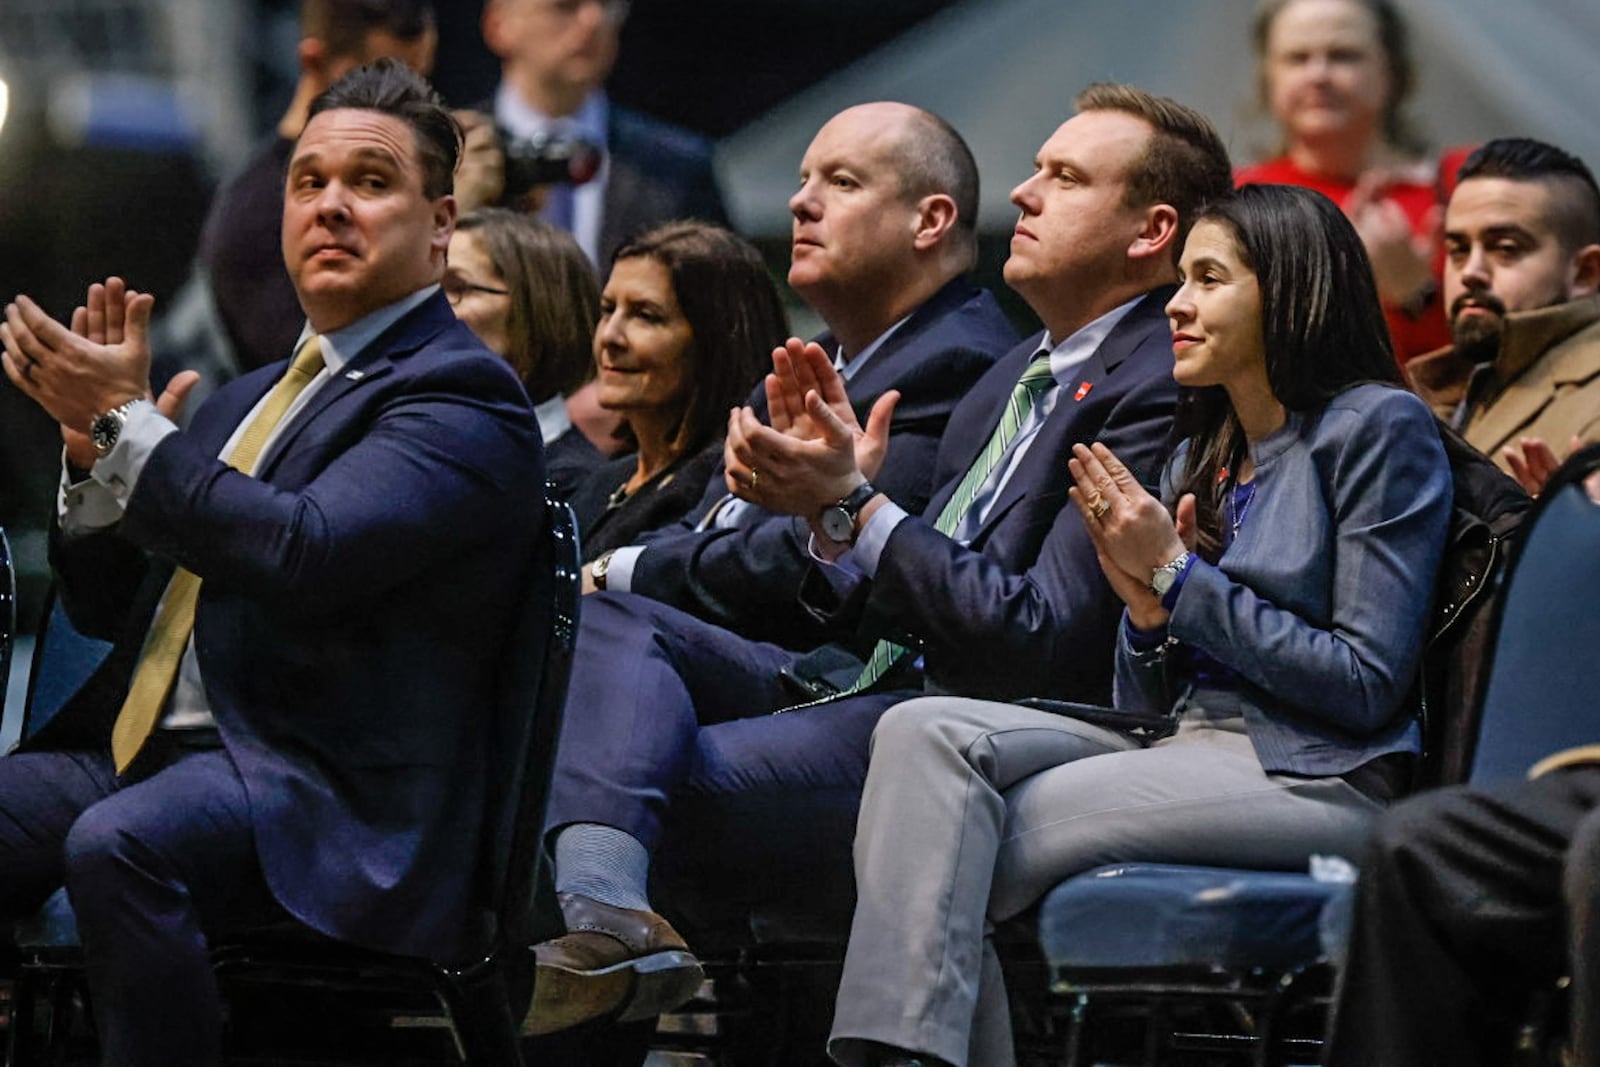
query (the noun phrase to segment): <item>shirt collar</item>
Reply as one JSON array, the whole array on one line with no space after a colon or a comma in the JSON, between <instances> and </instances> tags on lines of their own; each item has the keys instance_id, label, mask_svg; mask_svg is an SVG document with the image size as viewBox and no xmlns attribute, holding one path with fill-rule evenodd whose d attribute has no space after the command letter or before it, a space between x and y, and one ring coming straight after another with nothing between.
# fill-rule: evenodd
<instances>
[{"instance_id":1,"label":"shirt collar","mask_svg":"<svg viewBox=\"0 0 1600 1067\"><path fill-rule=\"evenodd\" d=\"M1059 343L1054 342L1047 330L1041 349L1049 348L1051 372L1058 386L1067 387L1075 384L1071 380L1077 367L1086 361L1101 345L1116 326L1147 294L1141 295L1107 312L1084 326Z\"/></svg>"},{"instance_id":2,"label":"shirt collar","mask_svg":"<svg viewBox=\"0 0 1600 1067\"><path fill-rule=\"evenodd\" d=\"M842 345L837 348L834 357L834 363L844 381L850 381L865 364L911 316L907 315L892 325L853 357L846 360Z\"/></svg>"},{"instance_id":3,"label":"shirt collar","mask_svg":"<svg viewBox=\"0 0 1600 1067\"><path fill-rule=\"evenodd\" d=\"M565 398L558 393L545 401L536 405L534 410L541 433L542 442L547 446L568 431L573 426L566 404Z\"/></svg>"},{"instance_id":4,"label":"shirt collar","mask_svg":"<svg viewBox=\"0 0 1600 1067\"><path fill-rule=\"evenodd\" d=\"M406 314L421 304L440 289L438 283L425 287L398 301L370 313L347 326L322 334L322 352L324 364L335 375L348 363L354 359L381 334ZM305 339L314 333L308 322L303 328L295 347L296 353Z\"/></svg>"},{"instance_id":5,"label":"shirt collar","mask_svg":"<svg viewBox=\"0 0 1600 1067\"><path fill-rule=\"evenodd\" d=\"M609 115L609 102L604 92L597 89L587 96L576 112L564 117L549 116L526 103L507 82L502 81L497 90L494 103L495 117L516 138L526 138L559 133L569 136L576 135L601 148L606 147Z\"/></svg>"}]
</instances>

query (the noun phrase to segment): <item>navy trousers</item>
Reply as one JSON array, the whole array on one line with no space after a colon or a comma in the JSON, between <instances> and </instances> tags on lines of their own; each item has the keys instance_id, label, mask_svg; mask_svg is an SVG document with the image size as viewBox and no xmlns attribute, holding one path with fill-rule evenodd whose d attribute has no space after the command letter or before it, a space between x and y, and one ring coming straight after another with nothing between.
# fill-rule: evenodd
<instances>
[{"instance_id":1,"label":"navy trousers","mask_svg":"<svg viewBox=\"0 0 1600 1067\"><path fill-rule=\"evenodd\" d=\"M286 918L269 891L258 864L245 789L225 749L162 741L162 750L141 757L142 777L117 778L109 753L22 753L0 759L0 918L28 916L64 882L78 921L103 1062L124 1065L213 1064L221 1059L221 1009L208 953L208 937Z\"/></svg>"},{"instance_id":2,"label":"navy trousers","mask_svg":"<svg viewBox=\"0 0 1600 1067\"><path fill-rule=\"evenodd\" d=\"M779 674L797 660L796 654L777 645L751 641L646 597L599 592L585 599L547 826L555 829L573 822L595 822L623 829L652 849L659 844L672 807L712 801L727 821L714 835L693 824L672 835L686 847L744 854L747 843L757 856L806 851L798 832L808 825L797 803L804 797L847 798L851 812L864 780L871 731L881 713L908 692L864 694L778 715L770 714L804 699ZM849 829L844 830L842 857L848 870ZM728 835L735 826L740 830L738 845Z\"/></svg>"}]
</instances>

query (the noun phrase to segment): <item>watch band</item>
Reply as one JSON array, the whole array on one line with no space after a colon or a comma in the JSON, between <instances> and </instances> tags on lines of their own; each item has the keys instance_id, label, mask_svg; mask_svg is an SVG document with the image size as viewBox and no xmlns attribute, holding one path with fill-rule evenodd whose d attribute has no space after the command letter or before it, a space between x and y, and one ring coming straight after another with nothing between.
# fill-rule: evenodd
<instances>
[{"instance_id":1,"label":"watch band","mask_svg":"<svg viewBox=\"0 0 1600 1067\"><path fill-rule=\"evenodd\" d=\"M836 503L823 509L818 518L819 524L829 540L837 544L853 543L856 535L856 520L868 501L880 492L869 481L864 481Z\"/></svg>"},{"instance_id":2,"label":"watch band","mask_svg":"<svg viewBox=\"0 0 1600 1067\"><path fill-rule=\"evenodd\" d=\"M1194 557L1190 551L1185 550L1172 560L1156 568L1148 584L1150 591L1158 597L1164 598L1189 565Z\"/></svg>"},{"instance_id":3,"label":"watch band","mask_svg":"<svg viewBox=\"0 0 1600 1067\"><path fill-rule=\"evenodd\" d=\"M871 498L877 495L879 491L870 481L864 481L835 505L848 514L853 524L858 517L860 512Z\"/></svg>"}]
</instances>

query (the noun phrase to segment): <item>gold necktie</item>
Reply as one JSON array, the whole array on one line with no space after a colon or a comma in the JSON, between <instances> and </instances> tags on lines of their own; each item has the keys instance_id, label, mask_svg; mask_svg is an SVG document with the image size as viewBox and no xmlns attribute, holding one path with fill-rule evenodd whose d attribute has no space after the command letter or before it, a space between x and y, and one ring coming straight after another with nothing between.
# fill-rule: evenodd
<instances>
[{"instance_id":1,"label":"gold necktie","mask_svg":"<svg viewBox=\"0 0 1600 1067\"><path fill-rule=\"evenodd\" d=\"M192 632L201 578L180 567L172 577L132 678L129 691L112 730L112 750L118 774L124 772L145 743L154 728L178 673L178 668ZM313 335L301 348L285 374L266 399L255 418L247 425L227 459L229 465L246 474L252 474L265 442L294 401L324 366L319 337Z\"/></svg>"}]
</instances>

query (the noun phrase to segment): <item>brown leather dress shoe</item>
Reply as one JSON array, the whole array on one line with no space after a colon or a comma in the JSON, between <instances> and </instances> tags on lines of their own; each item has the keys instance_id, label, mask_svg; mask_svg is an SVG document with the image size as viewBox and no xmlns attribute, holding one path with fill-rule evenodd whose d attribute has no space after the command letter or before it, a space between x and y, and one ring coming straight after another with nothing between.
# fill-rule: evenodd
<instances>
[{"instance_id":1,"label":"brown leather dress shoe","mask_svg":"<svg viewBox=\"0 0 1600 1067\"><path fill-rule=\"evenodd\" d=\"M527 1035L549 1034L597 1018L612 1017L625 1022L650 1018L678 1007L693 996L703 979L703 970L680 936L664 918L654 912L617 908L574 893L558 894L568 933L535 946L536 980L533 999L522 1030Z\"/></svg>"}]
</instances>

